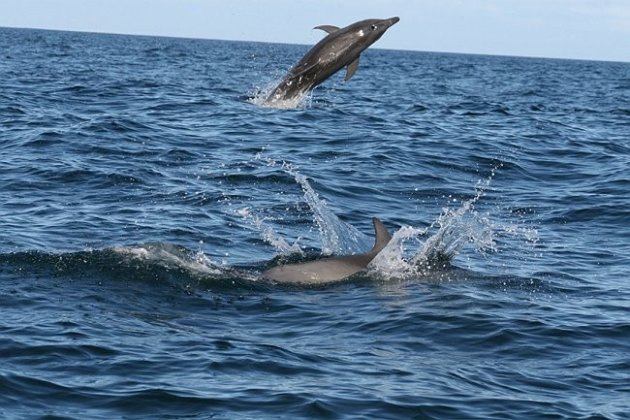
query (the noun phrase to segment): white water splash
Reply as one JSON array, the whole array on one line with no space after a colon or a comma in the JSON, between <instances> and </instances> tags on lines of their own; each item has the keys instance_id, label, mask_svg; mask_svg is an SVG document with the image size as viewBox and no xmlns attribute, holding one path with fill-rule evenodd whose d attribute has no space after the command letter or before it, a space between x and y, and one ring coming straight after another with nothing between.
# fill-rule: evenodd
<instances>
[{"instance_id":1,"label":"white water splash","mask_svg":"<svg viewBox=\"0 0 630 420\"><path fill-rule=\"evenodd\" d=\"M421 229L408 226L402 228L395 232L390 242L369 265L369 271L381 278L396 278L401 279L425 275L429 272L447 268L451 260L467 245L473 245L476 251L482 253L489 252L495 249L494 233L488 218L484 217L475 212L473 204L480 197L476 197L463 203L460 208L454 209L445 208L435 221L427 228ZM437 228L434 234L429 233ZM422 237L427 237L423 242Z\"/></svg>"},{"instance_id":2,"label":"white water splash","mask_svg":"<svg viewBox=\"0 0 630 420\"><path fill-rule=\"evenodd\" d=\"M322 199L310 184L307 177L299 173L296 166L284 161L280 162L259 153L253 159L264 162L268 166L277 167L286 173L292 176L303 192L303 196L313 215L314 222L318 229L322 253L327 254L354 254L364 252L371 247L371 239L353 226L339 219L335 213L329 208L326 200ZM280 252L295 252L295 249L279 248L272 243Z\"/></svg>"},{"instance_id":3,"label":"white water splash","mask_svg":"<svg viewBox=\"0 0 630 420\"><path fill-rule=\"evenodd\" d=\"M480 198L478 196L463 203L461 207L454 210L446 207L433 223L431 227L438 227L438 231L427 239L412 261L416 265L426 265L433 261L441 259L452 259L468 242L480 252L496 250L492 226L489 219L476 212L473 204Z\"/></svg>"},{"instance_id":4,"label":"white water splash","mask_svg":"<svg viewBox=\"0 0 630 420\"><path fill-rule=\"evenodd\" d=\"M405 278L416 273L416 268L410 261L410 250L417 251L422 245L421 237L427 234L428 229L420 229L406 226L401 228L392 235L392 238L385 248L370 262L368 269L371 273L386 278Z\"/></svg>"},{"instance_id":5,"label":"white water splash","mask_svg":"<svg viewBox=\"0 0 630 420\"><path fill-rule=\"evenodd\" d=\"M272 98L269 101L269 96L282 79L281 78L271 82L264 87L256 90L248 100L251 103L259 107L281 109L297 109L310 108L312 103L312 91L305 92L290 99L283 100Z\"/></svg>"},{"instance_id":6,"label":"white water splash","mask_svg":"<svg viewBox=\"0 0 630 420\"><path fill-rule=\"evenodd\" d=\"M183 269L191 273L216 276L221 275L224 271L202 252L200 251L193 253L184 249L171 244L158 243L156 244L148 244L131 247L113 247L112 251L129 258L155 263L166 268L172 268Z\"/></svg>"},{"instance_id":7,"label":"white water splash","mask_svg":"<svg viewBox=\"0 0 630 420\"><path fill-rule=\"evenodd\" d=\"M314 220L318 227L322 246L322 252L325 254L351 254L365 252L370 246L370 240L368 237L353 226L340 220L329 208L326 201L320 198L310 184L305 176L296 172L294 175L295 179L300 185L304 193L304 197L313 213Z\"/></svg>"},{"instance_id":8,"label":"white water splash","mask_svg":"<svg viewBox=\"0 0 630 420\"><path fill-rule=\"evenodd\" d=\"M395 232L391 241L368 266L371 273L382 278L397 278L401 279L420 276L432 271L446 268L454 257L467 245L473 246L476 252L483 255L497 251L495 236L505 233L522 236L529 241L536 240L537 236L532 230L497 224L491 221L490 216L478 213L475 208L475 204L483 197L498 169L501 165L492 168L491 174L487 179L478 182L476 186L476 194L473 198L462 203L460 207L455 209L445 208L433 223L425 229L421 229L410 227L404 227ZM437 228L436 232L430 235L430 232ZM428 236L423 242L420 238Z\"/></svg>"},{"instance_id":9,"label":"white water splash","mask_svg":"<svg viewBox=\"0 0 630 420\"><path fill-rule=\"evenodd\" d=\"M254 226L260 233L262 239L274 247L278 253L282 254L303 253L302 249L298 244L301 238L299 236L294 243L290 244L268 224L266 222L266 218L260 217L252 212L250 208L246 207L238 210L235 213Z\"/></svg>"}]
</instances>

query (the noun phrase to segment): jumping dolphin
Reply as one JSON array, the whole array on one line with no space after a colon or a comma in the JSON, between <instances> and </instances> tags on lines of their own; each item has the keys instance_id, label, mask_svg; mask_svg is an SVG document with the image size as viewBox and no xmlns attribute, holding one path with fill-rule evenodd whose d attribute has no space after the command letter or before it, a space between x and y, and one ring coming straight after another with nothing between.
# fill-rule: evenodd
<instances>
[{"instance_id":1,"label":"jumping dolphin","mask_svg":"<svg viewBox=\"0 0 630 420\"><path fill-rule=\"evenodd\" d=\"M399 21L398 16L387 19L370 19L357 22L341 29L332 25L322 25L314 28L326 31L328 35L315 45L285 77L266 99L267 103L289 100L302 95L313 88L347 65L345 81L349 80L357 70L361 53L380 38L386 31L390 27Z\"/></svg>"},{"instance_id":2,"label":"jumping dolphin","mask_svg":"<svg viewBox=\"0 0 630 420\"><path fill-rule=\"evenodd\" d=\"M362 271L391 240L391 236L385 227L379 219L375 218L372 219L375 231L375 242L373 248L368 253L347 256L329 257L314 261L302 263L282 265L274 267L263 272L263 278L281 283L322 284L342 280L358 272Z\"/></svg>"}]
</instances>

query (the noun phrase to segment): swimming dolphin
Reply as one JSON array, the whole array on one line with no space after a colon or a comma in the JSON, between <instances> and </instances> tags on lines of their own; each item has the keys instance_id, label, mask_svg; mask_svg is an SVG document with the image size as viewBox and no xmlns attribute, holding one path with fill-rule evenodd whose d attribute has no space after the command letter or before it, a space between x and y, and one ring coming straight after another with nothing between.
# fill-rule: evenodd
<instances>
[{"instance_id":1,"label":"swimming dolphin","mask_svg":"<svg viewBox=\"0 0 630 420\"><path fill-rule=\"evenodd\" d=\"M368 253L347 256L329 257L314 261L302 263L282 265L274 267L263 272L262 276L265 279L281 283L308 284L322 284L342 280L367 268L367 266L376 256L391 240L391 236L385 227L379 219L374 218L372 219L375 231L375 242L373 247Z\"/></svg>"},{"instance_id":2,"label":"swimming dolphin","mask_svg":"<svg viewBox=\"0 0 630 420\"><path fill-rule=\"evenodd\" d=\"M361 53L380 38L386 31L390 27L399 21L398 16L387 19L370 19L357 22L341 29L332 25L322 25L314 28L326 31L328 35L315 45L285 77L266 99L267 103L289 100L302 95L312 89L345 66L347 66L345 81L349 80L357 70Z\"/></svg>"}]
</instances>

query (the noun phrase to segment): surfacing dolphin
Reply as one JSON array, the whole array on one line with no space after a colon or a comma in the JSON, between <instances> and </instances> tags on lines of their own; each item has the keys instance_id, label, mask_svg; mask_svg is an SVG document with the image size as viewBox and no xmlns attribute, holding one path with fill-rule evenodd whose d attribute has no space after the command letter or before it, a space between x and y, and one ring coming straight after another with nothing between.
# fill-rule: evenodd
<instances>
[{"instance_id":1,"label":"surfacing dolphin","mask_svg":"<svg viewBox=\"0 0 630 420\"><path fill-rule=\"evenodd\" d=\"M314 261L294 264L280 265L264 271L262 275L265 279L281 283L304 284L323 284L342 280L350 276L366 269L367 266L376 256L391 240L391 236L385 227L379 219L374 218L372 219L375 231L375 242L373 247L368 253L347 256L329 257Z\"/></svg>"},{"instance_id":2,"label":"surfacing dolphin","mask_svg":"<svg viewBox=\"0 0 630 420\"><path fill-rule=\"evenodd\" d=\"M315 45L285 77L266 99L267 103L279 102L293 99L306 93L344 67L347 66L345 81L349 80L357 70L361 53L380 38L390 27L399 21L398 16L387 19L370 19L357 22L343 28L339 28L332 25L322 25L315 28L323 30L329 34Z\"/></svg>"}]
</instances>

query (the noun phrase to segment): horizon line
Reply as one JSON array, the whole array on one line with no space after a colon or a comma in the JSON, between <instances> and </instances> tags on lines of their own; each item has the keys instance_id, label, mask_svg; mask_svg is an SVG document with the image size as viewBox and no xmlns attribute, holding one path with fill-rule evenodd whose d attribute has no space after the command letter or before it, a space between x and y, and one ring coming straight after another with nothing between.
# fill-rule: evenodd
<instances>
[{"instance_id":1,"label":"horizon line","mask_svg":"<svg viewBox=\"0 0 630 420\"><path fill-rule=\"evenodd\" d=\"M94 34L106 35L125 36L151 37L181 39L233 42L245 42L267 44L309 46L309 44L273 41L247 40L233 39L211 38L190 36L130 33L120 32L90 31L74 29L61 29L36 27L6 26L0 25L0 29L36 30L43 31L64 32ZM553 60L576 61L611 63L630 64L630 60L626 61L607 59L541 56L527 55L518 55L494 53L487 53L451 51L420 50L404 48L384 48L375 46L370 49L437 54L470 55L476 56L499 57L525 59L540 59Z\"/></svg>"}]
</instances>

